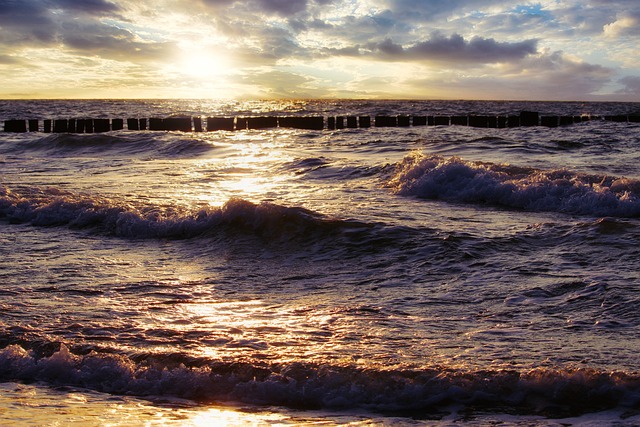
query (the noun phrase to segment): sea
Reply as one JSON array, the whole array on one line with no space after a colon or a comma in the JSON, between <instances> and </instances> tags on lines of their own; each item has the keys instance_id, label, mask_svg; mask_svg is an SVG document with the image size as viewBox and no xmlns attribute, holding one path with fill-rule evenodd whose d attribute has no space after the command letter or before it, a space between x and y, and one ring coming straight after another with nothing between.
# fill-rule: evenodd
<instances>
[{"instance_id":1,"label":"sea","mask_svg":"<svg viewBox=\"0 0 640 427\"><path fill-rule=\"evenodd\" d=\"M20 133L0 132L0 425L23 426L317 426L503 426L640 426L640 124L602 119L608 115L640 115L640 103L558 102L338 100L242 101L218 100L0 100L0 120L39 119L40 131ZM554 127L483 128L457 125L323 129L274 128L195 132L118 130L101 133L44 133L43 119L200 117L418 115L518 115L524 111L585 117L577 124Z\"/></svg>"}]
</instances>

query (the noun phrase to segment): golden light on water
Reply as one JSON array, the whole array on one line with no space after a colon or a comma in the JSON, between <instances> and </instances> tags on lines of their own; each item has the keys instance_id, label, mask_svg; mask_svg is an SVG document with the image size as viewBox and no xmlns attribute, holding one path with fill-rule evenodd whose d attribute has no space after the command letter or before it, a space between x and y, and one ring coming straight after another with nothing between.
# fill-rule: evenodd
<instances>
[{"instance_id":1,"label":"golden light on water","mask_svg":"<svg viewBox=\"0 0 640 427\"><path fill-rule=\"evenodd\" d=\"M278 194L284 190L283 183L291 179L291 174L285 171L281 173L273 170L273 165L285 163L293 159L291 155L283 151L281 146L278 142L260 141L256 142L250 140L265 137L240 132L230 143L222 145L222 149L228 152L223 156L202 160L196 163L194 167L183 172L189 181L197 181L206 183L206 187L202 187L184 186L182 188L192 188L189 193L181 192L175 198L179 200L185 200L190 199L213 206L222 206L230 199L234 197L245 199L257 203L267 199L278 198Z\"/></svg>"}]
</instances>

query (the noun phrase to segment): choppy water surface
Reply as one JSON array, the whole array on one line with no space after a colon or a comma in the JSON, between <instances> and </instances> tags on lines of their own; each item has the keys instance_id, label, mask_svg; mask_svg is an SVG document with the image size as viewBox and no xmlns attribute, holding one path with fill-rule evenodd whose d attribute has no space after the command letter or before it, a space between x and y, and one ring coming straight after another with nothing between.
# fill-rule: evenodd
<instances>
[{"instance_id":1,"label":"choppy water surface","mask_svg":"<svg viewBox=\"0 0 640 427\"><path fill-rule=\"evenodd\" d=\"M55 402L80 421L112 422L115 404L132 424L155 423L195 425L202 419L232 423L351 424L461 423L472 425L503 422L548 425L555 422L632 425L640 421L639 331L640 126L597 120L559 128L482 129L457 126L353 129L314 131L283 129L199 133L118 131L101 134L0 133L0 379L8 397L0 403L2 422L40 420L42 409ZM549 114L635 114L639 104L454 102L294 102L221 103L198 101L14 101L0 103L0 118L133 117L182 115L513 114L526 110ZM32 409L15 407L27 394ZM132 416L140 406L152 412ZM76 407L73 398L90 403Z\"/></svg>"}]
</instances>

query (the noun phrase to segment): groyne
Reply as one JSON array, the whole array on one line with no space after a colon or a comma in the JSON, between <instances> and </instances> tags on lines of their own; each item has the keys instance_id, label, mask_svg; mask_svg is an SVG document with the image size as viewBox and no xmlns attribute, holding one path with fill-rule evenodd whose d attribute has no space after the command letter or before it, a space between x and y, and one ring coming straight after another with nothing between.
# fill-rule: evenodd
<instances>
[{"instance_id":1,"label":"groyne","mask_svg":"<svg viewBox=\"0 0 640 427\"><path fill-rule=\"evenodd\" d=\"M603 120L617 122L640 123L640 116L630 115L600 116L583 115L567 116L556 116L542 115L537 112L524 111L517 115L496 116L486 115L376 115L316 116L267 116L195 117L141 118L78 118L56 119L13 119L4 121L4 132L22 133L27 132L62 133L96 133L125 130L136 131L170 131L193 132L232 131L255 129L284 128L315 130L328 130L379 127L442 126L456 125L483 128L509 128L525 126L536 126L551 127L566 126L592 120Z\"/></svg>"}]
</instances>

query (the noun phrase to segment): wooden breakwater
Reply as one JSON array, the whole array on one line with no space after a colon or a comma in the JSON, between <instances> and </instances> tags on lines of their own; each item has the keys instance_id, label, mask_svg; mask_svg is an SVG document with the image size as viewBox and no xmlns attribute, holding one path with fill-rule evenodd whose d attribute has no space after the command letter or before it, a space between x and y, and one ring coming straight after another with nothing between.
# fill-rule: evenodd
<instances>
[{"instance_id":1,"label":"wooden breakwater","mask_svg":"<svg viewBox=\"0 0 640 427\"><path fill-rule=\"evenodd\" d=\"M229 131L276 128L288 128L314 130L330 130L356 128L385 127L436 126L448 126L452 125L485 128L509 128L525 126L537 126L552 127L565 126L592 120L603 120L617 122L640 123L640 115L593 116L589 115L561 116L541 115L537 112L522 111L519 115L496 116L486 115L376 115L372 117L368 115L320 116L278 116L190 117L107 119L109 118L81 118L59 119L13 119L4 121L4 131L16 133L29 132L60 133L96 133L125 130L140 131L171 131L194 132Z\"/></svg>"}]
</instances>

